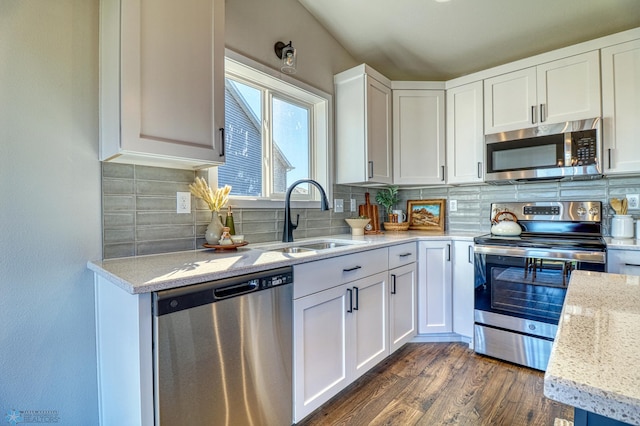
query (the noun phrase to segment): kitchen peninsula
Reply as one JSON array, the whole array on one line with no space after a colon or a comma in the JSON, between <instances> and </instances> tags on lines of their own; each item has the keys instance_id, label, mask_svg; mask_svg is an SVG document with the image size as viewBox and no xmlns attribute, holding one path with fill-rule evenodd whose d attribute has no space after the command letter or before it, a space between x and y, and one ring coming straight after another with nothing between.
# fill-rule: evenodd
<instances>
[{"instance_id":1,"label":"kitchen peninsula","mask_svg":"<svg viewBox=\"0 0 640 426\"><path fill-rule=\"evenodd\" d=\"M582 271L573 271L564 305L558 331L544 380L544 393L548 398L576 407L574 425L620 425L627 424L640 425L640 370L636 367L640 362L640 276L635 276Z\"/></svg>"}]
</instances>

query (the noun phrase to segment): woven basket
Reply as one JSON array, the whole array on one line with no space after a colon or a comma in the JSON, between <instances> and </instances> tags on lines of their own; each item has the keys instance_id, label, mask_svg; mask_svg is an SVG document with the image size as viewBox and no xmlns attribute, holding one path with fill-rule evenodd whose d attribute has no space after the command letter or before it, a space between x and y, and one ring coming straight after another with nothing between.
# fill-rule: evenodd
<instances>
[{"instance_id":1,"label":"woven basket","mask_svg":"<svg viewBox=\"0 0 640 426\"><path fill-rule=\"evenodd\" d=\"M388 222L384 222L384 226L385 230L390 231L407 231L409 227L409 222L396 223Z\"/></svg>"}]
</instances>

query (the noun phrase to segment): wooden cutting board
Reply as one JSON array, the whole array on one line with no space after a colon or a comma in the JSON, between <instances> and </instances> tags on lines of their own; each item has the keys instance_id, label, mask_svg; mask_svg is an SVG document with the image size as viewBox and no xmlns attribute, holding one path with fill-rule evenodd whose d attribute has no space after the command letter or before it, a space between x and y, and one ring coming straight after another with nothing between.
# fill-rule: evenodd
<instances>
[{"instance_id":1,"label":"wooden cutting board","mask_svg":"<svg viewBox=\"0 0 640 426\"><path fill-rule=\"evenodd\" d=\"M371 219L371 230L365 230L365 234L372 234L381 233L380 228L378 212L378 206L370 204L370 195L369 192L365 193L365 205L359 205L358 211L360 216L366 216Z\"/></svg>"}]
</instances>

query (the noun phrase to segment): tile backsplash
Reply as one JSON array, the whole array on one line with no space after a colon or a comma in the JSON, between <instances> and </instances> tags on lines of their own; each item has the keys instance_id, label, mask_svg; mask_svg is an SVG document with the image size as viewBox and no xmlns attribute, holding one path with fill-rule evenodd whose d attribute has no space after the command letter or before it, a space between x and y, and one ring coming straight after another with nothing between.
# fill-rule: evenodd
<instances>
[{"instance_id":1,"label":"tile backsplash","mask_svg":"<svg viewBox=\"0 0 640 426\"><path fill-rule=\"evenodd\" d=\"M204 232L211 219L211 213L203 202L192 197L192 209L190 214L176 214L176 191L188 192L188 186L198 174L194 171L111 163L102 163L103 258L111 258L198 249L204 242ZM406 200L425 199L438 199L457 200L457 212L447 212L446 230L454 231L472 231L489 232L490 203L496 201L584 200L598 200L605 203L612 197L620 198L629 193L640 194L640 177L621 177L589 181L536 183L496 186L482 185L412 189L401 189L399 208L406 209ZM357 205L365 203L365 192L370 192L373 203L377 189L337 185L333 186L333 199L343 199L346 212L340 213L321 211L317 209L293 209L293 214L300 214L300 225L293 235L297 238L342 234L350 232L344 219L355 215L349 211L349 199L355 199ZM284 219L284 202L282 207L270 209L247 209L233 208L236 231L245 235L246 240L254 243L281 240ZM612 210L604 208L604 232L607 236ZM629 211L634 215L640 215L640 211Z\"/></svg>"}]
</instances>

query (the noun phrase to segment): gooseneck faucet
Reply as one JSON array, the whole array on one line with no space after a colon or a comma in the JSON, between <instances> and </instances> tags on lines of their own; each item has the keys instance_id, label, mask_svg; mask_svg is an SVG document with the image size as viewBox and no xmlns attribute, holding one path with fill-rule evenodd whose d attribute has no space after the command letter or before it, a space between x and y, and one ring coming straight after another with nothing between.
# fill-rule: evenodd
<instances>
[{"instance_id":1,"label":"gooseneck faucet","mask_svg":"<svg viewBox=\"0 0 640 426\"><path fill-rule=\"evenodd\" d=\"M293 242L293 231L298 227L299 219L299 214L297 215L295 225L291 219L291 214L290 199L293 189L298 185L304 183L310 183L317 187L321 195L321 210L329 210L329 204L324 190L320 184L314 180L310 179L302 179L291 184L287 190L285 200L285 215L282 242Z\"/></svg>"}]
</instances>

